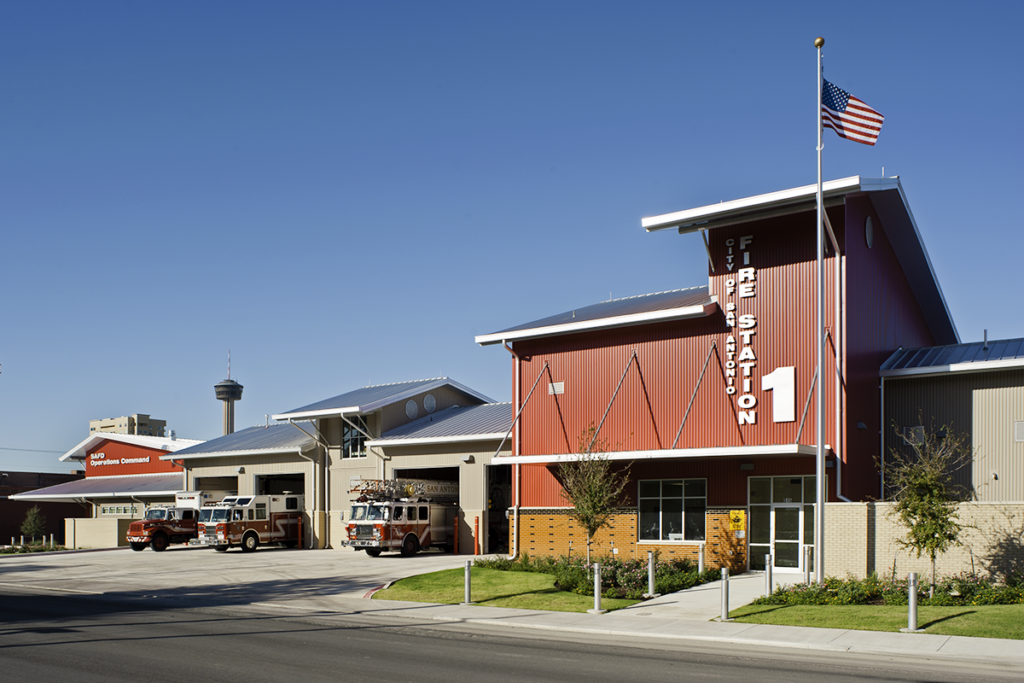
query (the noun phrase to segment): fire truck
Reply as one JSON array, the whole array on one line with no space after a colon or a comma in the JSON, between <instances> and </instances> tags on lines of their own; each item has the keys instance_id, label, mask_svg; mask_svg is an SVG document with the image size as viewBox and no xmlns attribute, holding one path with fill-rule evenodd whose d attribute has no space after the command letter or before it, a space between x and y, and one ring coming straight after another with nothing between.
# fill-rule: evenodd
<instances>
[{"instance_id":1,"label":"fire truck","mask_svg":"<svg viewBox=\"0 0 1024 683\"><path fill-rule=\"evenodd\" d=\"M223 552L234 546L241 547L243 552L255 551L261 544L278 543L290 548L296 546L301 542L303 496L288 493L277 495L226 496L220 503L202 510L203 518L199 523L198 535L189 544L211 546L217 551Z\"/></svg>"},{"instance_id":2,"label":"fire truck","mask_svg":"<svg viewBox=\"0 0 1024 683\"><path fill-rule=\"evenodd\" d=\"M434 547L450 552L455 549L458 512L458 484L451 482L404 479L390 480L354 480L350 492L358 495L351 508L344 545L366 552L370 557L377 557L385 550L399 550L403 556L410 556L425 548Z\"/></svg>"},{"instance_id":3,"label":"fire truck","mask_svg":"<svg viewBox=\"0 0 1024 683\"><path fill-rule=\"evenodd\" d=\"M197 522L202 504L211 502L213 494L196 491L176 492L174 506L162 505L151 506L146 512L145 519L131 522L127 535L127 540L133 551L143 551L147 546L158 552L164 551L170 543L188 543L197 535Z\"/></svg>"}]
</instances>

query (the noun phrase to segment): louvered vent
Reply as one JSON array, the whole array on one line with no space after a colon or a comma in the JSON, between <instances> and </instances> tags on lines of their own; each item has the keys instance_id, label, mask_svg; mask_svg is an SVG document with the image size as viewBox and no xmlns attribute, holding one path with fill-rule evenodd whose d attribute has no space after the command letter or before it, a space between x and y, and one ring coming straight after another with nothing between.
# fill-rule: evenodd
<instances>
[{"instance_id":1,"label":"louvered vent","mask_svg":"<svg viewBox=\"0 0 1024 683\"><path fill-rule=\"evenodd\" d=\"M564 394L564 380L559 382L549 383L549 395Z\"/></svg>"}]
</instances>

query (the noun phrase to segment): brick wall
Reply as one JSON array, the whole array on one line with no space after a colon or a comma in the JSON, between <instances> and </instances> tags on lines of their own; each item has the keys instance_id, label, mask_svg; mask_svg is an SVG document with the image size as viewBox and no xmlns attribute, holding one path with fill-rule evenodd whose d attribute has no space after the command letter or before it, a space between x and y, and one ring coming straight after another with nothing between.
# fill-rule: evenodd
<instances>
[{"instance_id":1,"label":"brick wall","mask_svg":"<svg viewBox=\"0 0 1024 683\"><path fill-rule=\"evenodd\" d=\"M648 550L656 550L662 558L689 558L697 563L701 546L705 547L705 568L729 567L731 572L738 573L746 570L746 544L744 538L738 538L737 532L730 529L729 509L709 509L706 514L707 543L685 542L638 542L638 515L635 508L623 510L613 516L610 525L598 531L591 547L591 555L595 557L616 556L623 559L632 558L646 559ZM533 556L587 555L587 533L572 517L568 508L547 509L521 509L519 519L520 529L519 550ZM514 541L514 528L510 528L510 549Z\"/></svg>"},{"instance_id":2,"label":"brick wall","mask_svg":"<svg viewBox=\"0 0 1024 683\"><path fill-rule=\"evenodd\" d=\"M863 577L874 571L884 575L892 574L894 564L898 577L912 571L926 576L930 570L930 562L926 555L918 559L914 551L900 547L899 540L905 537L904 531L890 515L892 503L831 503L826 506L825 566L826 575ZM951 574L972 570L998 576L1015 563L1024 563L1024 503L1003 503L971 502L959 506L960 523L966 527L961 536L963 545L938 556L936 565L938 574Z\"/></svg>"}]
</instances>

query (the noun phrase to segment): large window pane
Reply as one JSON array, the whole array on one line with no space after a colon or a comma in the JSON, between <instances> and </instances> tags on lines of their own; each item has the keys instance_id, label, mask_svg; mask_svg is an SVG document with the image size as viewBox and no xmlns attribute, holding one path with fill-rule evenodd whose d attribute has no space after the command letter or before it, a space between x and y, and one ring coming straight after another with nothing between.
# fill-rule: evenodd
<instances>
[{"instance_id":1,"label":"large window pane","mask_svg":"<svg viewBox=\"0 0 1024 683\"><path fill-rule=\"evenodd\" d=\"M662 540L672 540L676 541L683 540L683 529L682 525L683 517L683 512L682 499L672 499L662 498L663 507L662 512Z\"/></svg>"},{"instance_id":2,"label":"large window pane","mask_svg":"<svg viewBox=\"0 0 1024 683\"><path fill-rule=\"evenodd\" d=\"M639 485L639 497L644 498L655 497L655 498L660 496L660 481L641 481Z\"/></svg>"},{"instance_id":3,"label":"large window pane","mask_svg":"<svg viewBox=\"0 0 1024 683\"><path fill-rule=\"evenodd\" d=\"M750 491L749 504L765 504L771 502L771 478L752 478L749 481Z\"/></svg>"},{"instance_id":4,"label":"large window pane","mask_svg":"<svg viewBox=\"0 0 1024 683\"><path fill-rule=\"evenodd\" d=\"M803 482L801 477L774 477L773 503L786 503L791 502L798 503L802 502L802 492Z\"/></svg>"},{"instance_id":5,"label":"large window pane","mask_svg":"<svg viewBox=\"0 0 1024 683\"><path fill-rule=\"evenodd\" d=\"M640 540L660 540L660 502L657 500L641 500L639 503L640 525Z\"/></svg>"},{"instance_id":6,"label":"large window pane","mask_svg":"<svg viewBox=\"0 0 1024 683\"><path fill-rule=\"evenodd\" d=\"M662 498L683 498L683 482L678 480L676 481L662 481Z\"/></svg>"},{"instance_id":7,"label":"large window pane","mask_svg":"<svg viewBox=\"0 0 1024 683\"><path fill-rule=\"evenodd\" d=\"M706 480L686 480L684 488L684 493L686 497L705 497L706 493Z\"/></svg>"},{"instance_id":8,"label":"large window pane","mask_svg":"<svg viewBox=\"0 0 1024 683\"><path fill-rule=\"evenodd\" d=\"M705 540L706 505L702 499L698 503L688 499L685 508L684 521L685 525L684 536L685 540L694 541L701 541Z\"/></svg>"},{"instance_id":9,"label":"large window pane","mask_svg":"<svg viewBox=\"0 0 1024 683\"><path fill-rule=\"evenodd\" d=\"M748 522L751 544L766 544L771 542L771 507L767 505L752 505L749 509L749 517Z\"/></svg>"}]
</instances>

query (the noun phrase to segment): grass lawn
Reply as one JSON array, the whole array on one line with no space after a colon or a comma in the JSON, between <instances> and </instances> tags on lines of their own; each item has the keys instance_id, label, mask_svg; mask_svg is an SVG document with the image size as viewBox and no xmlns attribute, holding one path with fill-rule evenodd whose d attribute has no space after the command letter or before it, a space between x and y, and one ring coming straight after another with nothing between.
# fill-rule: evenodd
<instances>
[{"instance_id":1,"label":"grass lawn","mask_svg":"<svg viewBox=\"0 0 1024 683\"><path fill-rule=\"evenodd\" d=\"M554 576L529 572L510 572L474 567L472 571L472 598L475 603L497 607L571 612L585 612L593 607L593 597L558 590L554 586ZM464 596L464 568L457 568L411 577L398 581L389 588L374 594L374 599L451 604L462 603ZM620 609L641 602L637 600L602 598L602 608L608 610Z\"/></svg>"},{"instance_id":2,"label":"grass lawn","mask_svg":"<svg viewBox=\"0 0 1024 683\"><path fill-rule=\"evenodd\" d=\"M817 606L749 605L732 611L729 615L739 622L763 624L896 632L907 626L908 608L903 606L843 605ZM918 627L931 634L1011 639L1024 639L1024 604L948 607L918 607Z\"/></svg>"}]
</instances>

